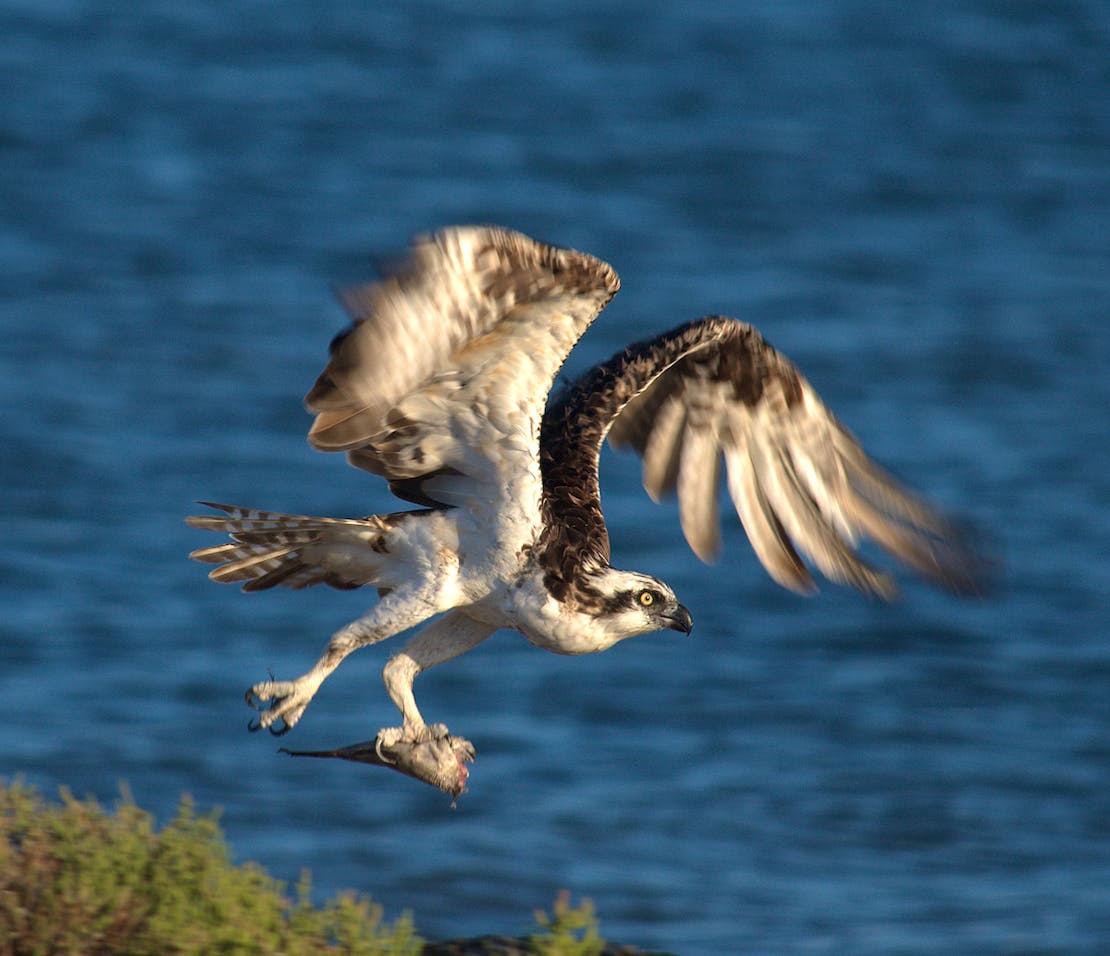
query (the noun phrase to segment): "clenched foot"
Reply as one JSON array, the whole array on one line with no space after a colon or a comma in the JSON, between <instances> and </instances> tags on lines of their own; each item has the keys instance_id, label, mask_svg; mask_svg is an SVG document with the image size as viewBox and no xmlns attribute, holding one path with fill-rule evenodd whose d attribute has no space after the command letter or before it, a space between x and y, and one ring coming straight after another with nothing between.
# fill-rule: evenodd
<instances>
[{"instance_id":1,"label":"clenched foot","mask_svg":"<svg viewBox=\"0 0 1110 956\"><path fill-rule=\"evenodd\" d=\"M388 751L396 749L400 745L414 745L449 738L450 734L445 724L406 724L402 727L386 728L380 729L374 742L384 761L389 762Z\"/></svg>"},{"instance_id":2,"label":"clenched foot","mask_svg":"<svg viewBox=\"0 0 1110 956\"><path fill-rule=\"evenodd\" d=\"M450 734L443 724L384 729L372 740L329 751L284 751L296 756L333 757L388 767L432 785L457 798L465 790L469 775L467 764L475 759L475 749L469 741Z\"/></svg>"},{"instance_id":3,"label":"clenched foot","mask_svg":"<svg viewBox=\"0 0 1110 956\"><path fill-rule=\"evenodd\" d=\"M283 735L293 728L305 711L317 688L305 676L293 681L266 681L255 684L245 693L245 700L249 706L260 712L260 716L248 724L248 728L252 733L264 728L276 736Z\"/></svg>"}]
</instances>

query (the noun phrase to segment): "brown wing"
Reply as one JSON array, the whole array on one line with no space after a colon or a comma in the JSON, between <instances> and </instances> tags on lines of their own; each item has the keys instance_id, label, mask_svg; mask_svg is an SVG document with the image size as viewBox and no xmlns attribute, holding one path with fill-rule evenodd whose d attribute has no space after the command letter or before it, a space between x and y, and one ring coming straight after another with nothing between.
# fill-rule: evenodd
<instances>
[{"instance_id":1,"label":"brown wing","mask_svg":"<svg viewBox=\"0 0 1110 956\"><path fill-rule=\"evenodd\" d=\"M865 562L856 549L866 537L922 575L957 591L976 590L977 563L952 526L877 466L833 416L791 362L777 352L750 326L728 318L710 317L633 346L591 371L553 407L545 421L545 496L553 519L569 513L562 526L585 529L582 546L572 552L575 560L588 554L609 555L597 486L597 457L606 433L614 447L631 447L642 456L644 487L655 500L677 491L681 524L689 545L704 561L712 559L719 547L718 492L723 460L730 495L760 561L777 582L802 593L815 588L802 556L829 578L886 598L897 591L890 576ZM568 500L567 488L587 489L582 502ZM550 561L568 562L565 552L554 546Z\"/></svg>"},{"instance_id":2,"label":"brown wing","mask_svg":"<svg viewBox=\"0 0 1110 956\"><path fill-rule=\"evenodd\" d=\"M525 463L502 461L491 470L490 454L524 454L534 464L538 424L552 380L578 338L620 286L615 272L606 264L588 255L539 243L519 233L495 227L455 227L415 240L409 260L385 281L344 291L342 298L353 318L353 326L333 342L330 361L304 401L316 417L308 438L319 450L348 452L352 464L391 479L391 486L399 495L428 504L441 501L431 489L434 478L485 471L492 480L503 480L505 471Z\"/></svg>"}]
</instances>

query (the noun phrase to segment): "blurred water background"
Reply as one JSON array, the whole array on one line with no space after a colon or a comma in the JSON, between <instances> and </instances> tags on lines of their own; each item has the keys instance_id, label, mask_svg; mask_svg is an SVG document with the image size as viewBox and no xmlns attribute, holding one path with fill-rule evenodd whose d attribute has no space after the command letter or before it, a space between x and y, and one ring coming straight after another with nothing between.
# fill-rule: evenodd
<instances>
[{"instance_id":1,"label":"blurred water background","mask_svg":"<svg viewBox=\"0 0 1110 956\"><path fill-rule=\"evenodd\" d=\"M1110 368L1110 6L1100 2L663 2L151 3L4 0L0 7L0 380L3 400L0 566L0 773L113 801L121 780L164 820L184 790L217 807L236 854L291 880L310 867L321 895L350 886L375 896L393 917L409 907L425 936L520 931L561 886L594 898L608 937L680 953L1087 953L1110 951ZM498 222L611 261L625 286L569 363L573 373L631 340L713 311L744 317L792 358L876 457L974 527L1004 566L993 596L968 603L907 581L903 603L884 607L828 585L811 601L782 592L762 572L734 519L720 564L706 569L684 548L673 506L653 507L640 491L635 460L607 454L602 480L617 562L664 576L695 613L695 634L645 636L594 658L558 659L507 633L419 679L423 711L478 744L471 790L453 812L441 793L373 768L287 759L268 736L248 736L242 689L267 673L301 674L333 630L361 612L369 596L329 591L248 596L210 583L185 552L210 540L180 523L198 497L311 514L358 515L396 507L377 481L307 447L301 402L344 319L329 288L365 278L418 231L453 222ZM396 719L378 675L395 642L357 653L331 678L286 744L305 748L353 743Z\"/></svg>"}]
</instances>

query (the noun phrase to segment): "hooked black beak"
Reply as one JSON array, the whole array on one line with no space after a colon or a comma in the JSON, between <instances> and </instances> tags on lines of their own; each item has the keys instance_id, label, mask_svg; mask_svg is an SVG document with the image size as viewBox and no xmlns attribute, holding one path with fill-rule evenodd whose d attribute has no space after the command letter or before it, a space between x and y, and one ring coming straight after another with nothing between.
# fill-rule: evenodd
<instances>
[{"instance_id":1,"label":"hooked black beak","mask_svg":"<svg viewBox=\"0 0 1110 956\"><path fill-rule=\"evenodd\" d=\"M693 626L693 620L688 610L680 604L665 616L670 628L684 633L688 635L691 633Z\"/></svg>"}]
</instances>

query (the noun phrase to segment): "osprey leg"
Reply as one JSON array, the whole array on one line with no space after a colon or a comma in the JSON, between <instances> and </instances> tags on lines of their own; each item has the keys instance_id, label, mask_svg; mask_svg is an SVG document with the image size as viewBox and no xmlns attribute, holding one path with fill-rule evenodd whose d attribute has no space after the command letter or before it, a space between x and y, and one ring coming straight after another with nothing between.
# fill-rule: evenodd
<instances>
[{"instance_id":1,"label":"osprey leg","mask_svg":"<svg viewBox=\"0 0 1110 956\"><path fill-rule=\"evenodd\" d=\"M465 790L469 774L467 764L475 759L475 751L469 741L451 734L443 724L426 725L416 706L412 690L413 681L420 672L470 650L493 632L494 627L474 620L456 609L429 623L397 654L384 666L383 675L388 692L402 714L404 726L380 730L374 739L347 747L324 751L286 751L296 756L335 757L387 767L431 784L457 798Z\"/></svg>"},{"instance_id":2,"label":"osprey leg","mask_svg":"<svg viewBox=\"0 0 1110 956\"><path fill-rule=\"evenodd\" d=\"M402 733L410 735L426 726L414 700L413 683L419 673L435 665L454 658L476 646L495 630L494 626L474 620L457 609L426 625L397 655L389 660L383 670L383 679L390 697L401 712L403 720Z\"/></svg>"},{"instance_id":3,"label":"osprey leg","mask_svg":"<svg viewBox=\"0 0 1110 956\"><path fill-rule=\"evenodd\" d=\"M261 713L250 725L252 732L266 727L275 735L283 735L297 723L321 684L339 665L346 656L361 647L387 639L420 623L441 610L429 589L404 588L392 592L380 600L367 614L336 632L311 670L292 681L262 681L249 688L245 696L247 703Z\"/></svg>"}]
</instances>

